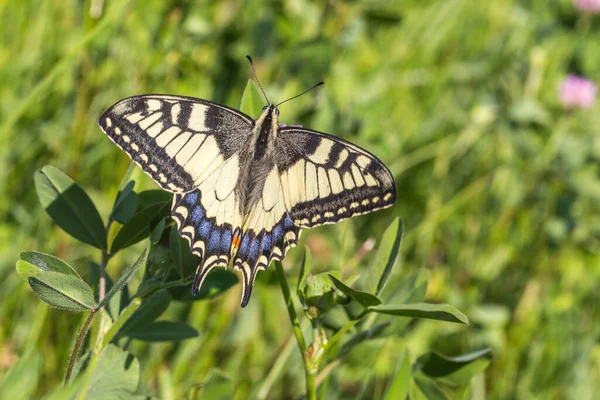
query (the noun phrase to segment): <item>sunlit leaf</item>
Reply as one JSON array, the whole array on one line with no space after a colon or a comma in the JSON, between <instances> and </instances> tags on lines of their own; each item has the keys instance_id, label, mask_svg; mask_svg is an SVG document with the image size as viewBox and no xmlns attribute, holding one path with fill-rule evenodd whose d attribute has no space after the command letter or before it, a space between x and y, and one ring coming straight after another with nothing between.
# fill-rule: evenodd
<instances>
[{"instance_id":1,"label":"sunlit leaf","mask_svg":"<svg viewBox=\"0 0 600 400\"><path fill-rule=\"evenodd\" d=\"M452 306L445 304L435 304L419 303L415 304L377 305L368 308L370 310L378 313L406 317L437 320L467 324L468 324L468 319L464 314Z\"/></svg>"},{"instance_id":2,"label":"sunlit leaf","mask_svg":"<svg viewBox=\"0 0 600 400\"><path fill-rule=\"evenodd\" d=\"M73 276L80 278L79 274L69 265L61 259L51 255L34 251L25 251L20 254L20 259L33 265L43 271L51 271Z\"/></svg>"},{"instance_id":3,"label":"sunlit leaf","mask_svg":"<svg viewBox=\"0 0 600 400\"><path fill-rule=\"evenodd\" d=\"M80 278L74 276L52 271L41 271L34 277L29 277L28 280L31 287L41 300L57 308L72 311L81 311L90 310L96 307L94 296L90 287Z\"/></svg>"},{"instance_id":4,"label":"sunlit leaf","mask_svg":"<svg viewBox=\"0 0 600 400\"><path fill-rule=\"evenodd\" d=\"M83 189L64 173L51 166L45 166L34 174L35 186L41 203L53 220L66 232L77 239L100 249L106 249L107 245L105 228L99 213L92 201Z\"/></svg>"}]
</instances>

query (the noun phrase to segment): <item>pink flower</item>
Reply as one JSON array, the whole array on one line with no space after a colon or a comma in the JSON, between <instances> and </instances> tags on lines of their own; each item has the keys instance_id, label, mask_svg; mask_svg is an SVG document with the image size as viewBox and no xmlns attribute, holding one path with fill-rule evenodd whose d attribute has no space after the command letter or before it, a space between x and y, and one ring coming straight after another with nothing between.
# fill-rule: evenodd
<instances>
[{"instance_id":1,"label":"pink flower","mask_svg":"<svg viewBox=\"0 0 600 400\"><path fill-rule=\"evenodd\" d=\"M574 6L578 9L583 12L590 13L599 13L600 11L600 0L574 0Z\"/></svg>"},{"instance_id":2,"label":"pink flower","mask_svg":"<svg viewBox=\"0 0 600 400\"><path fill-rule=\"evenodd\" d=\"M596 85L590 80L574 75L568 75L563 81L560 86L559 92L559 96L562 103L566 108L588 108L592 107L595 101L597 89Z\"/></svg>"}]
</instances>

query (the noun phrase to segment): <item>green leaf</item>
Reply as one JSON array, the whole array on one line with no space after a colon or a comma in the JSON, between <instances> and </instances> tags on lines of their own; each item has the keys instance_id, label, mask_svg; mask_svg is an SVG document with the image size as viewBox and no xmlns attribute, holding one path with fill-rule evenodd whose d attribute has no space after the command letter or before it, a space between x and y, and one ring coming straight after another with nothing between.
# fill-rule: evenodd
<instances>
[{"instance_id":1,"label":"green leaf","mask_svg":"<svg viewBox=\"0 0 600 400\"><path fill-rule=\"evenodd\" d=\"M416 385L425 396L429 400L450 400L443 392L434 381L424 376L417 374L413 378Z\"/></svg>"},{"instance_id":2,"label":"green leaf","mask_svg":"<svg viewBox=\"0 0 600 400\"><path fill-rule=\"evenodd\" d=\"M195 275L198 265L201 263L202 259L191 252L189 245L186 239L185 239L178 234L176 227L172 226L169 238L169 246L170 256L179 274L180 278L185 280Z\"/></svg>"},{"instance_id":3,"label":"green leaf","mask_svg":"<svg viewBox=\"0 0 600 400\"><path fill-rule=\"evenodd\" d=\"M133 190L135 183L134 181L130 181L118 194L110 216L110 218L124 224L134 215L139 203L139 199L137 195Z\"/></svg>"},{"instance_id":4,"label":"green leaf","mask_svg":"<svg viewBox=\"0 0 600 400\"><path fill-rule=\"evenodd\" d=\"M169 241L169 246L172 260L179 274L182 279L186 278L186 275L184 271L184 254L187 250L189 253L189 245L186 240L179 235L177 231L176 227L172 227L170 232Z\"/></svg>"},{"instance_id":5,"label":"green leaf","mask_svg":"<svg viewBox=\"0 0 600 400\"><path fill-rule=\"evenodd\" d=\"M369 307L369 310L379 313L384 314L407 317L416 318L438 320L458 323L469 324L467 317L461 312L452 306L445 304L436 304L418 303L415 304L376 305Z\"/></svg>"},{"instance_id":6,"label":"green leaf","mask_svg":"<svg viewBox=\"0 0 600 400\"><path fill-rule=\"evenodd\" d=\"M238 283L238 279L237 275L230 271L223 269L216 269L209 273L205 279L196 297L191 294L191 284L175 287L168 290L176 301L193 301L211 299L219 295L234 286Z\"/></svg>"},{"instance_id":7,"label":"green leaf","mask_svg":"<svg viewBox=\"0 0 600 400\"><path fill-rule=\"evenodd\" d=\"M172 200L172 194L168 192L158 189L153 189L140 192L137 194L139 199L139 210L144 209L156 204L162 204L166 203L171 204Z\"/></svg>"},{"instance_id":8,"label":"green leaf","mask_svg":"<svg viewBox=\"0 0 600 400\"><path fill-rule=\"evenodd\" d=\"M244 113L254 118L257 118L261 115L263 107L265 106L265 102L261 93L257 87L253 80L249 79L244 91L241 102L240 110Z\"/></svg>"},{"instance_id":9,"label":"green leaf","mask_svg":"<svg viewBox=\"0 0 600 400\"><path fill-rule=\"evenodd\" d=\"M138 330L150 324L158 318L167 308L171 299L170 294L165 290L160 290L155 293L143 301L141 305L123 325L116 335L116 337L128 336L130 332Z\"/></svg>"},{"instance_id":10,"label":"green leaf","mask_svg":"<svg viewBox=\"0 0 600 400\"><path fill-rule=\"evenodd\" d=\"M45 166L34 174L34 180L37 193L41 203L52 219L67 233L79 240L100 249L106 249L107 245L105 228L99 213L92 201L83 189L64 173L52 166Z\"/></svg>"},{"instance_id":11,"label":"green leaf","mask_svg":"<svg viewBox=\"0 0 600 400\"><path fill-rule=\"evenodd\" d=\"M330 279L328 274L324 273L319 274L309 274L306 280L306 285L304 291L304 296L307 306L315 307L323 312L328 310L336 305L334 297L335 288Z\"/></svg>"},{"instance_id":12,"label":"green leaf","mask_svg":"<svg viewBox=\"0 0 600 400\"><path fill-rule=\"evenodd\" d=\"M362 330L355 334L343 344L340 350L336 355L336 358L342 358L347 354L355 347L359 344L364 342L368 340L379 338L383 335L390 324L389 322L386 322L375 325L367 330Z\"/></svg>"},{"instance_id":13,"label":"green leaf","mask_svg":"<svg viewBox=\"0 0 600 400\"><path fill-rule=\"evenodd\" d=\"M87 390L85 400L130 399L137 389L140 376L140 371L139 362L134 356L110 343L103 351L99 358Z\"/></svg>"},{"instance_id":14,"label":"green leaf","mask_svg":"<svg viewBox=\"0 0 600 400\"><path fill-rule=\"evenodd\" d=\"M136 262L131 266L124 271L119 278L111 288L105 296L103 300L98 304L98 308L101 308L109 302L113 296L123 288L130 278L134 275L145 260L147 252L147 249L144 250Z\"/></svg>"},{"instance_id":15,"label":"green leaf","mask_svg":"<svg viewBox=\"0 0 600 400\"><path fill-rule=\"evenodd\" d=\"M154 218L162 213L169 207L168 203L157 203L139 211L126 223L125 223L117 234L111 245L110 253L114 254L120 250L129 247L150 236L151 230L151 223Z\"/></svg>"},{"instance_id":16,"label":"green leaf","mask_svg":"<svg viewBox=\"0 0 600 400\"><path fill-rule=\"evenodd\" d=\"M62 260L52 255L34 251L25 251L20 254L20 259L34 266L43 271L51 271L73 276L81 279L79 275L72 267ZM29 276L19 275L23 278L27 278Z\"/></svg>"},{"instance_id":17,"label":"green leaf","mask_svg":"<svg viewBox=\"0 0 600 400\"><path fill-rule=\"evenodd\" d=\"M163 235L166 223L166 218L162 218L159 222L154 228L152 231L150 238L152 246L153 245L155 245L159 243Z\"/></svg>"},{"instance_id":18,"label":"green leaf","mask_svg":"<svg viewBox=\"0 0 600 400\"><path fill-rule=\"evenodd\" d=\"M94 309L96 306L94 296L90 287L80 278L53 271L41 271L34 277L28 277L29 284L40 299L54 307L71 311L82 311Z\"/></svg>"},{"instance_id":19,"label":"green leaf","mask_svg":"<svg viewBox=\"0 0 600 400\"><path fill-rule=\"evenodd\" d=\"M412 373L409 352L405 350L401 358L394 377L385 395L384 400L405 400L409 391Z\"/></svg>"},{"instance_id":20,"label":"green leaf","mask_svg":"<svg viewBox=\"0 0 600 400\"><path fill-rule=\"evenodd\" d=\"M301 264L300 273L298 278L297 289L297 295L303 305L305 305L304 290L306 286L306 281L312 269L312 258L310 250L306 245L304 251L304 256Z\"/></svg>"},{"instance_id":21,"label":"green leaf","mask_svg":"<svg viewBox=\"0 0 600 400\"><path fill-rule=\"evenodd\" d=\"M364 307L367 308L371 306L375 306L381 304L381 300L376 297L376 296L369 293L360 291L353 289L346 285L338 279L331 275L329 276L336 288L346 295L352 299L356 301Z\"/></svg>"},{"instance_id":22,"label":"green leaf","mask_svg":"<svg viewBox=\"0 0 600 400\"><path fill-rule=\"evenodd\" d=\"M374 292L376 296L379 296L384 288L392 272L395 265L401 244L403 233L403 223L399 218L395 218L384 233L380 242L378 248L374 261L367 271L367 291Z\"/></svg>"},{"instance_id":23,"label":"green leaf","mask_svg":"<svg viewBox=\"0 0 600 400\"><path fill-rule=\"evenodd\" d=\"M134 330L128 333L129 337L148 342L175 341L196 337L198 336L198 332L192 327L186 323L173 321L156 321Z\"/></svg>"},{"instance_id":24,"label":"green leaf","mask_svg":"<svg viewBox=\"0 0 600 400\"><path fill-rule=\"evenodd\" d=\"M423 373L432 378L443 378L443 381L455 385L463 385L468 384L475 375L486 369L490 362L492 357L491 349L488 348L455 357L448 357L434 352L422 356L417 360L417 364Z\"/></svg>"}]
</instances>

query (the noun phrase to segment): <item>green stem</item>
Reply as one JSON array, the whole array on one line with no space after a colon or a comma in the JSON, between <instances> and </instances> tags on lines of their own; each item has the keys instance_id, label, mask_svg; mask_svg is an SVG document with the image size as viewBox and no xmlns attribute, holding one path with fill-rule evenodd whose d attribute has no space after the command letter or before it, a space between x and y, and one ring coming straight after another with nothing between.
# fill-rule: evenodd
<instances>
[{"instance_id":1,"label":"green stem","mask_svg":"<svg viewBox=\"0 0 600 400\"><path fill-rule=\"evenodd\" d=\"M316 371L312 368L308 359L309 357L309 350L306 344L293 303L290 290L286 280L285 274L281 262L277 261L276 260L275 265L277 273L289 316L291 321L294 334L303 359L305 369L306 383L306 400L316 400Z\"/></svg>"},{"instance_id":2,"label":"green stem","mask_svg":"<svg viewBox=\"0 0 600 400\"><path fill-rule=\"evenodd\" d=\"M306 400L315 400L317 399L316 394L317 393L316 388L317 388L316 383L316 378L317 376L316 371L309 371L307 368L306 373Z\"/></svg>"},{"instance_id":3,"label":"green stem","mask_svg":"<svg viewBox=\"0 0 600 400\"><path fill-rule=\"evenodd\" d=\"M294 306L291 296L291 293L288 285L286 279L282 264L276 260L275 264L277 273L284 298L289 316L291 321L296 340L301 351L306 365L306 361L304 357L307 351L307 347L300 325Z\"/></svg>"},{"instance_id":4,"label":"green stem","mask_svg":"<svg viewBox=\"0 0 600 400\"><path fill-rule=\"evenodd\" d=\"M94 317L98 309L91 310L80 331L71 355L69 363L65 377L64 384L67 385L70 379L81 345L85 336Z\"/></svg>"},{"instance_id":5,"label":"green stem","mask_svg":"<svg viewBox=\"0 0 600 400\"><path fill-rule=\"evenodd\" d=\"M92 352L91 358L85 373L84 379L79 394L78 392L77 400L82 400L86 397L96 366L103 351L110 342L133 313L138 309L142 302L140 298L136 298L125 308L119 317L106 333L107 334L103 334L103 326L102 326L95 346ZM110 323L110 319L104 314L106 319L101 325Z\"/></svg>"}]
</instances>

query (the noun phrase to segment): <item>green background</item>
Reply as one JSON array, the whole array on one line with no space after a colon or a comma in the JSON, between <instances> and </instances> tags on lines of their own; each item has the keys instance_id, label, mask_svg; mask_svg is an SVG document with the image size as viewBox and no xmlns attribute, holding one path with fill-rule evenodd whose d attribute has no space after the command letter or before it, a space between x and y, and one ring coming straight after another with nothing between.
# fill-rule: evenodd
<instances>
[{"instance_id":1,"label":"green background","mask_svg":"<svg viewBox=\"0 0 600 400\"><path fill-rule=\"evenodd\" d=\"M102 134L95 122L104 110L123 97L145 93L167 93L199 97L237 108L251 71L244 55L253 55L260 80L272 101L281 101L324 79L327 85L281 107L280 122L301 125L343 137L373 152L387 164L396 178L398 200L394 208L303 233L303 243L311 248L317 271L341 270L345 277L361 273L369 262L351 262L365 241L379 236L395 215L403 217L406 231L399 269L405 272L425 271L429 279L427 301L451 303L469 316L471 326L424 321L394 338L366 343L349 354L327 382L328 398L353 398L368 375L365 398L379 398L406 345L413 358L431 349L454 355L490 346L495 354L489 368L475 379L475 398L592 399L600 384L600 216L600 116L598 109L566 111L559 105L558 85L569 72L600 79L600 17L579 14L569 0L251 1L0 1L0 380L16 362L27 363L26 373L3 387L22 398L37 398L61 383L81 316L54 310L39 301L13 270L20 251L32 248L59 256L86 276L89 260L98 260L97 252L74 240L54 225L39 204L33 186L33 172L48 163L63 170L87 190L105 219L130 160ZM277 357L288 350L292 333L272 269L259 275L250 306L239 309L239 285L213 301L170 306L166 314L172 319L186 321L200 331L200 337L175 344L149 344L133 341L131 351L141 359L141 391L164 399L179 398L218 370L234 380L240 400L258 391ZM271 398L292 398L304 392L301 359L294 347L286 359L283 376L274 383ZM138 257L143 243L112 260L107 272L114 278ZM292 250L285 263L290 280L294 281L302 251ZM102 5L99 19L90 17L92 3ZM144 177L142 188L156 187Z\"/></svg>"}]
</instances>

